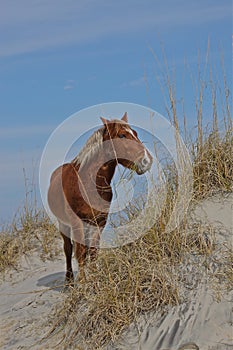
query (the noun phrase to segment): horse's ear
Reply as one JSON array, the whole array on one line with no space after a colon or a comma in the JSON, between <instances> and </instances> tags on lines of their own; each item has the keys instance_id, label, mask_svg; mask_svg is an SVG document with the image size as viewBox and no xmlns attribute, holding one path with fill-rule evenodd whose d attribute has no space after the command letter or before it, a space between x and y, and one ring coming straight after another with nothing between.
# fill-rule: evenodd
<instances>
[{"instance_id":1,"label":"horse's ear","mask_svg":"<svg viewBox=\"0 0 233 350\"><path fill-rule=\"evenodd\" d=\"M127 112L125 112L121 120L122 120L127 123L128 123L128 117Z\"/></svg>"},{"instance_id":2,"label":"horse's ear","mask_svg":"<svg viewBox=\"0 0 233 350\"><path fill-rule=\"evenodd\" d=\"M110 121L109 120L102 117L100 117L100 118L104 125L107 125Z\"/></svg>"}]
</instances>

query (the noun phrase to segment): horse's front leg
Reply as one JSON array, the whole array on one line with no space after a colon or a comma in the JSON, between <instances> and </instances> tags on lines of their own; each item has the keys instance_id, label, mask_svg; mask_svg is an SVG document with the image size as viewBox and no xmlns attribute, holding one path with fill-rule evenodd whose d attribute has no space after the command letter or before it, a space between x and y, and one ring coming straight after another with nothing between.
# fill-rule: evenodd
<instances>
[{"instance_id":1,"label":"horse's front leg","mask_svg":"<svg viewBox=\"0 0 233 350\"><path fill-rule=\"evenodd\" d=\"M89 253L91 260L95 260L97 256L98 251L100 243L100 236L103 229L104 228L96 227L93 231L90 243L89 249Z\"/></svg>"},{"instance_id":2,"label":"horse's front leg","mask_svg":"<svg viewBox=\"0 0 233 350\"><path fill-rule=\"evenodd\" d=\"M74 244L75 244L75 256L78 262L79 268L79 274L78 278L81 282L86 280L85 272L84 267L86 262L87 252L87 247L85 246L86 245L76 241Z\"/></svg>"},{"instance_id":3,"label":"horse's front leg","mask_svg":"<svg viewBox=\"0 0 233 350\"><path fill-rule=\"evenodd\" d=\"M72 232L72 239L74 242L74 251L75 257L77 260L79 267L79 274L78 278L80 281L85 280L85 275L84 268L86 260L87 252L87 248L85 244L85 238L84 234L83 223L81 219L73 212L70 216L70 220Z\"/></svg>"},{"instance_id":4,"label":"horse's front leg","mask_svg":"<svg viewBox=\"0 0 233 350\"><path fill-rule=\"evenodd\" d=\"M66 258L66 283L71 284L73 284L74 278L74 276L72 268L72 256L73 246L70 237L70 227L61 223L59 223L59 230L63 238L64 244L64 250Z\"/></svg>"}]
</instances>

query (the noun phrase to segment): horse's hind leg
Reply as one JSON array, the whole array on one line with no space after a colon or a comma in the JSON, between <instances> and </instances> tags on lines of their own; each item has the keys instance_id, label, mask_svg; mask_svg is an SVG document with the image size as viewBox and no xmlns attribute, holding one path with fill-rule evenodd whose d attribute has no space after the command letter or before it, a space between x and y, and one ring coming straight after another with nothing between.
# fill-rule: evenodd
<instances>
[{"instance_id":1,"label":"horse's hind leg","mask_svg":"<svg viewBox=\"0 0 233 350\"><path fill-rule=\"evenodd\" d=\"M87 249L86 245L83 244L79 242L75 242L75 256L78 262L79 268L79 279L80 281L84 281L86 277L85 278L85 273L84 268L86 260L87 254L88 249Z\"/></svg>"},{"instance_id":2,"label":"horse's hind leg","mask_svg":"<svg viewBox=\"0 0 233 350\"><path fill-rule=\"evenodd\" d=\"M87 249L85 242L83 224L82 220L68 207L67 209L67 213L69 217L69 222L71 226L71 230L72 234L71 234L74 246L74 253L79 265L79 280L85 280L85 276L84 267L86 261Z\"/></svg>"},{"instance_id":3,"label":"horse's hind leg","mask_svg":"<svg viewBox=\"0 0 233 350\"><path fill-rule=\"evenodd\" d=\"M74 280L74 276L72 268L72 258L73 246L70 237L70 227L65 225L61 223L59 223L59 229L64 241L64 250L66 258L66 282L68 283L72 283Z\"/></svg>"}]
</instances>

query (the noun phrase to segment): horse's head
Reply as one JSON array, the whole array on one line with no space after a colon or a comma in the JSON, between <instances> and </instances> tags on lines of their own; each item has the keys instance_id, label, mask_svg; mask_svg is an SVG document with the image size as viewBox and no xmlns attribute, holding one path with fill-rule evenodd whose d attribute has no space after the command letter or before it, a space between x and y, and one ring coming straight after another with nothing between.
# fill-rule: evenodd
<instances>
[{"instance_id":1,"label":"horse's head","mask_svg":"<svg viewBox=\"0 0 233 350\"><path fill-rule=\"evenodd\" d=\"M147 149L142 143L139 139L136 131L132 129L128 123L127 113L125 113L121 120L116 119L114 120L108 120L101 117L103 123L105 128L103 134L103 141L111 141L110 147L112 147L117 162L127 168L135 170L139 175L144 173L150 169L152 164L153 159L151 155Z\"/></svg>"}]
</instances>

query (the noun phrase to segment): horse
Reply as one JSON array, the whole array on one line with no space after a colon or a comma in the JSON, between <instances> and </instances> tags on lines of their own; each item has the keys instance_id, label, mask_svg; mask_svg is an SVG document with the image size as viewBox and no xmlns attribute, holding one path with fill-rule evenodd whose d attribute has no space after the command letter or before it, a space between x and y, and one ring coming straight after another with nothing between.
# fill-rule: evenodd
<instances>
[{"instance_id":1,"label":"horse","mask_svg":"<svg viewBox=\"0 0 233 350\"><path fill-rule=\"evenodd\" d=\"M74 277L72 266L72 254L74 248L74 254L79 266L79 277L80 281L85 280L85 275L84 268L88 255L91 260L96 258L101 234L106 224L113 195L111 183L117 165L120 164L126 168L131 169L139 175L143 174L151 168L153 159L149 151L139 139L136 131L131 128L128 122L127 111L121 119L116 119L110 120L100 117L103 123L102 127L92 134L77 156L70 162L60 166L52 173L48 193L48 202L50 209L57 219L59 226L59 230L64 241L64 251L66 259L66 283L73 283Z\"/></svg>"}]
</instances>

